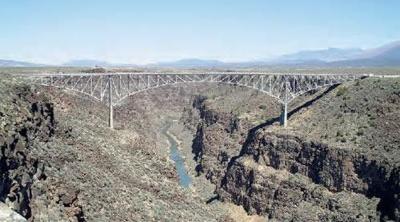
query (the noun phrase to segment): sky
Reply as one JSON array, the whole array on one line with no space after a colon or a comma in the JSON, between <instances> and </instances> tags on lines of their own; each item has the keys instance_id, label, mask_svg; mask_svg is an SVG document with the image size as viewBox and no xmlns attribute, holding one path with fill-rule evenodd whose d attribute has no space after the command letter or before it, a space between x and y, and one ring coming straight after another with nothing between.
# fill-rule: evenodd
<instances>
[{"instance_id":1,"label":"sky","mask_svg":"<svg viewBox=\"0 0 400 222\"><path fill-rule=\"evenodd\" d=\"M0 59L10 59L49 64L59 64L74 59L93 59L119 63L143 64L161 61L169 61L186 58L216 59L224 61L241 61L269 59L275 56L308 49L322 49L331 47L344 48L372 48L400 39L400 0L215 0L49 0L1 0L0 5Z\"/></svg>"}]
</instances>

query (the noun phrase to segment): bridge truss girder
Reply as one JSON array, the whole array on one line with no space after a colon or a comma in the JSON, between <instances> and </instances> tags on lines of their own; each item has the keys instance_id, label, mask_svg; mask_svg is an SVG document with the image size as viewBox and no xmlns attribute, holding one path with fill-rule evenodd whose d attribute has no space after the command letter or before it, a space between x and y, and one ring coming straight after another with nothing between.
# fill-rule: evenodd
<instances>
[{"instance_id":1,"label":"bridge truss girder","mask_svg":"<svg viewBox=\"0 0 400 222\"><path fill-rule=\"evenodd\" d=\"M148 90L168 85L172 85L182 83L219 83L247 87L260 91L276 99L282 106L282 123L285 127L287 123L287 108L289 103L294 99L307 92L361 78L367 75L337 74L302 74L258 73L229 73L174 73L168 74L162 73L114 73L106 74L102 73L94 74L85 74L81 73L71 74L44 74L35 76L34 79L39 81L43 85L63 88L81 93L89 96L101 102L106 102L110 108L110 127L112 127L112 111L113 106L121 104L122 101L132 95Z\"/></svg>"}]
</instances>

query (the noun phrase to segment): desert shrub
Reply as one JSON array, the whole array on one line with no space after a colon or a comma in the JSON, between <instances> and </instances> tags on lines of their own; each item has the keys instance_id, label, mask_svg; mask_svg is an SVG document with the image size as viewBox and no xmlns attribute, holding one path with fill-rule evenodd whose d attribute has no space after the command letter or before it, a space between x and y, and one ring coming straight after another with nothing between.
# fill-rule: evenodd
<instances>
[{"instance_id":1,"label":"desert shrub","mask_svg":"<svg viewBox=\"0 0 400 222\"><path fill-rule=\"evenodd\" d=\"M82 70L82 72L87 73L106 73L106 69L99 67L94 68L85 70Z\"/></svg>"},{"instance_id":2,"label":"desert shrub","mask_svg":"<svg viewBox=\"0 0 400 222\"><path fill-rule=\"evenodd\" d=\"M338 97L346 94L348 90L348 88L344 86L340 87L339 86L338 92L337 90L336 96L338 96Z\"/></svg>"},{"instance_id":3,"label":"desert shrub","mask_svg":"<svg viewBox=\"0 0 400 222\"><path fill-rule=\"evenodd\" d=\"M357 136L361 136L364 135L364 130L361 128L359 128L357 132Z\"/></svg>"},{"instance_id":4,"label":"desert shrub","mask_svg":"<svg viewBox=\"0 0 400 222\"><path fill-rule=\"evenodd\" d=\"M266 110L267 106L265 105L259 105L259 109Z\"/></svg>"},{"instance_id":5,"label":"desert shrub","mask_svg":"<svg viewBox=\"0 0 400 222\"><path fill-rule=\"evenodd\" d=\"M369 121L368 122L369 126L373 128L374 128L378 125L374 122L376 121L371 120Z\"/></svg>"}]
</instances>

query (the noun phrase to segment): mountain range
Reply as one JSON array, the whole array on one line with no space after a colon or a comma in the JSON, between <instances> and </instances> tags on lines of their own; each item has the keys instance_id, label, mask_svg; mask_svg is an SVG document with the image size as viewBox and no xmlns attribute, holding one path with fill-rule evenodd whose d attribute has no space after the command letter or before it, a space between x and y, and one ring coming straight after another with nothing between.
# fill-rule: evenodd
<instances>
[{"instance_id":1,"label":"mountain range","mask_svg":"<svg viewBox=\"0 0 400 222\"><path fill-rule=\"evenodd\" d=\"M191 59L185 59L168 62L162 62L145 65L145 67L192 68L220 68L261 67L274 67L278 66L285 67L366 67L400 67L400 40L374 49L368 49L352 48L348 49L332 48L316 50L305 50L290 54L283 55L273 59L267 60L240 62L224 62L217 60ZM72 60L60 66L75 67L137 67L137 65L131 64L116 64L98 60ZM0 59L0 67L34 67L47 66L42 64L37 64L26 62Z\"/></svg>"},{"instance_id":2,"label":"mountain range","mask_svg":"<svg viewBox=\"0 0 400 222\"><path fill-rule=\"evenodd\" d=\"M46 65L32 63L19 61L11 60L4 60L0 59L0 67L37 67L44 66Z\"/></svg>"},{"instance_id":3,"label":"mountain range","mask_svg":"<svg viewBox=\"0 0 400 222\"><path fill-rule=\"evenodd\" d=\"M329 48L327 49L317 50L301 51L291 54L281 56L274 60L277 62L285 62L289 63L294 62L300 62L315 61L317 60L327 62L331 62L341 60L346 60L355 58L362 55L365 51L359 48L347 49L333 48Z\"/></svg>"}]
</instances>

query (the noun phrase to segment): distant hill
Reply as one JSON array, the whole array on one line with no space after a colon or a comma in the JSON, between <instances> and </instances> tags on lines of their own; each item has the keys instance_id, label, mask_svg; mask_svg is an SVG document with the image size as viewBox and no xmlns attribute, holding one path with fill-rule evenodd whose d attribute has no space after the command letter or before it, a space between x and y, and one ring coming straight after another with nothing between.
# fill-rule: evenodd
<instances>
[{"instance_id":1,"label":"distant hill","mask_svg":"<svg viewBox=\"0 0 400 222\"><path fill-rule=\"evenodd\" d=\"M0 67L36 67L45 66L41 64L38 64L26 62L11 60L1 60L0 58Z\"/></svg>"},{"instance_id":2,"label":"distant hill","mask_svg":"<svg viewBox=\"0 0 400 222\"><path fill-rule=\"evenodd\" d=\"M63 66L78 67L108 67L113 65L105 61L95 60L88 60L84 59L86 60L72 60L63 64Z\"/></svg>"},{"instance_id":3,"label":"distant hill","mask_svg":"<svg viewBox=\"0 0 400 222\"><path fill-rule=\"evenodd\" d=\"M327 67L365 67L400 66L400 40L399 42L395 42L373 49L365 50L357 48L345 49L335 48L331 48L319 50L306 50L291 54L284 55L271 60L259 61L253 61L229 63L216 60L186 59L176 61L151 64L151 66L162 67L189 68L252 68L257 67L261 68L278 67L300 67L304 68Z\"/></svg>"},{"instance_id":4,"label":"distant hill","mask_svg":"<svg viewBox=\"0 0 400 222\"><path fill-rule=\"evenodd\" d=\"M332 62L328 65L332 66L339 66L362 67L372 67L395 66L400 66L400 42L395 42L384 46L369 50L367 50L362 54L358 58L349 60Z\"/></svg>"},{"instance_id":5,"label":"distant hill","mask_svg":"<svg viewBox=\"0 0 400 222\"><path fill-rule=\"evenodd\" d=\"M179 60L170 62L161 62L153 64L148 65L150 66L163 67L167 67L186 68L208 68L225 66L227 64L226 63L216 60L212 60L192 59L181 59L183 60Z\"/></svg>"},{"instance_id":6,"label":"distant hill","mask_svg":"<svg viewBox=\"0 0 400 222\"><path fill-rule=\"evenodd\" d=\"M366 50L358 57L358 59L369 58L375 57L389 52L394 50L398 50L398 49L400 46L400 41L394 41L396 42L392 42L379 47Z\"/></svg>"},{"instance_id":7,"label":"distant hill","mask_svg":"<svg viewBox=\"0 0 400 222\"><path fill-rule=\"evenodd\" d=\"M327 49L319 50L301 51L296 53L284 55L279 57L274 61L277 63L295 63L311 61L319 61L330 62L334 61L351 59L355 58L359 56L364 52L363 50L358 48L350 49L329 48Z\"/></svg>"},{"instance_id":8,"label":"distant hill","mask_svg":"<svg viewBox=\"0 0 400 222\"><path fill-rule=\"evenodd\" d=\"M282 68L289 67L313 68L318 67L381 67L385 66L400 67L400 40L377 48L365 50L357 48L347 49L332 48L317 50L306 50L291 54L283 55L271 60L258 60L239 62L223 62L218 60L200 59L193 58L167 62L161 62L145 65L149 67L174 68L205 68L209 69L214 68L232 69L237 68L270 68L278 67ZM66 63L61 66L76 67L138 67L137 65L112 63L100 60L83 59L79 60L72 60ZM44 65L18 61L8 60L0 60L0 67L39 67Z\"/></svg>"},{"instance_id":9,"label":"distant hill","mask_svg":"<svg viewBox=\"0 0 400 222\"><path fill-rule=\"evenodd\" d=\"M72 60L66 63L62 64L62 66L75 67L137 67L137 65L131 64L118 64L107 62L108 61L96 60L84 59L82 60Z\"/></svg>"}]
</instances>

